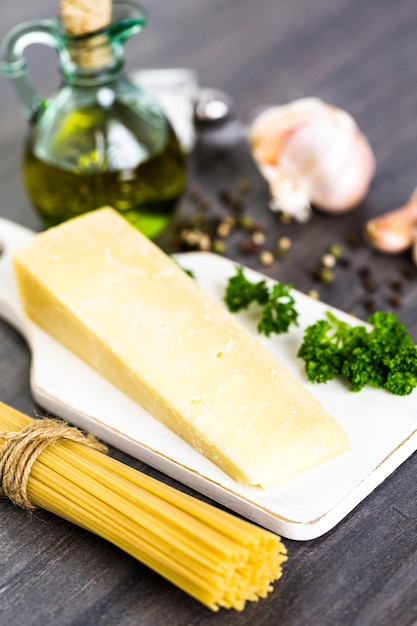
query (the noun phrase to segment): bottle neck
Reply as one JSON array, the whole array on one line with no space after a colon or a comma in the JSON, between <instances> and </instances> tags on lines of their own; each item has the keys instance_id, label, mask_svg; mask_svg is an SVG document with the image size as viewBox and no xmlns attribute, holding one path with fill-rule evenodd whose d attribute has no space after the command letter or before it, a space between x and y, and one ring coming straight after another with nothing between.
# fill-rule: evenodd
<instances>
[{"instance_id":1,"label":"bottle neck","mask_svg":"<svg viewBox=\"0 0 417 626\"><path fill-rule=\"evenodd\" d=\"M85 41L75 42L74 44L60 52L60 70L63 80L68 84L83 86L95 86L103 84L113 80L119 76L124 67L124 57L123 46L110 44L106 36L100 35Z\"/></svg>"}]
</instances>

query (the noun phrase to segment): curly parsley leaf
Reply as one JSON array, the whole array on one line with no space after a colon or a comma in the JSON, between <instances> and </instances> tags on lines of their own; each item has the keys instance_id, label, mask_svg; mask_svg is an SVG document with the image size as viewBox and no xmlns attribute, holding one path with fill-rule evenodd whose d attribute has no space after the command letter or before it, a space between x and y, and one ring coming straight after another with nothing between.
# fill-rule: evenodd
<instances>
[{"instance_id":1,"label":"curly parsley leaf","mask_svg":"<svg viewBox=\"0 0 417 626\"><path fill-rule=\"evenodd\" d=\"M325 320L320 320L305 330L303 342L297 355L305 361L305 368L308 379L313 382L325 382L339 375L343 376L347 381L351 391L358 392L367 385L385 389L396 395L409 395L417 385L417 349L404 324L400 323L394 313L384 313L377 310L367 321L373 326L369 330L363 325L352 326L338 319L331 313L327 311Z\"/></svg>"},{"instance_id":2,"label":"curly parsley leaf","mask_svg":"<svg viewBox=\"0 0 417 626\"><path fill-rule=\"evenodd\" d=\"M338 345L338 340L335 334L328 335L332 328L332 326L328 320L320 320L305 329L304 340L298 352L298 356L305 361L305 368L308 379L313 382L324 383L340 374L342 365L342 360Z\"/></svg>"},{"instance_id":3,"label":"curly parsley leaf","mask_svg":"<svg viewBox=\"0 0 417 626\"><path fill-rule=\"evenodd\" d=\"M246 277L241 267L237 267L235 276L231 277L228 282L225 293L224 300L228 308L232 312L237 312L243 309L247 309L251 303L256 302L261 305L267 304L269 296L269 291L265 280L257 283L250 282Z\"/></svg>"},{"instance_id":4,"label":"curly parsley leaf","mask_svg":"<svg viewBox=\"0 0 417 626\"><path fill-rule=\"evenodd\" d=\"M283 333L288 331L291 324L298 324L298 313L295 308L295 301L291 293L292 285L287 285L283 283L276 283L270 289L266 281L252 282L248 280L244 274L243 268L237 266L235 275L229 279L225 293L224 300L230 312L237 312L243 309L247 309L252 303L256 303L262 307L261 317L257 327L258 332L268 336L273 333Z\"/></svg>"},{"instance_id":5,"label":"curly parsley leaf","mask_svg":"<svg viewBox=\"0 0 417 626\"><path fill-rule=\"evenodd\" d=\"M298 325L298 313L295 308L295 300L291 293L292 285L280 283L275 283L269 293L269 297L262 311L261 318L257 327L258 331L268 336L273 333L279 334L288 332L289 328L291 324Z\"/></svg>"}]
</instances>

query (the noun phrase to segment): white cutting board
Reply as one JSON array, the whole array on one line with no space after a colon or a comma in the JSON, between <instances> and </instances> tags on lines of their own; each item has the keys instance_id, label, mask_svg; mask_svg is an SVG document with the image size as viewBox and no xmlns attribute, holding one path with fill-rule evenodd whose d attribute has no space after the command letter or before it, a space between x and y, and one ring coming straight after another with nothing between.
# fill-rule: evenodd
<instances>
[{"instance_id":1,"label":"white cutting board","mask_svg":"<svg viewBox=\"0 0 417 626\"><path fill-rule=\"evenodd\" d=\"M296 306L300 313L300 326L291 330L288 334L267 339L258 335L260 341L298 377L341 424L351 441L352 451L300 476L273 490L267 491L238 484L146 412L24 316L21 309L14 280L10 254L13 249L33 237L34 233L0 217L0 242L4 248L0 261L0 316L12 324L26 337L32 353L31 386L35 401L41 406L91 432L111 444L261 525L287 538L298 540L308 540L319 536L331 529L417 449L417 393L407 397L396 397L382 390L366 389L357 394L348 391L340 380L321 385L308 383L304 375L303 364L296 356L306 326L321 318L329 307L296 291ZM182 266L193 271L197 282L214 298L221 301L228 277L234 274L234 262L209 253L188 253L177 256ZM238 316L249 329L256 333L256 320L250 312ZM354 323L355 319L339 311L335 311L340 317ZM260 275L247 269L247 277L260 279Z\"/></svg>"}]
</instances>

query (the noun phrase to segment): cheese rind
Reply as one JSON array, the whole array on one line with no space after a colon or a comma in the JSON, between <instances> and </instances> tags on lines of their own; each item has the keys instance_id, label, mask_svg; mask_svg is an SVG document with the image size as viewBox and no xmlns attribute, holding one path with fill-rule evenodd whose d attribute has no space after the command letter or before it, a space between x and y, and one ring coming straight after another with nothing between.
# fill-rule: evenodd
<instances>
[{"instance_id":1,"label":"cheese rind","mask_svg":"<svg viewBox=\"0 0 417 626\"><path fill-rule=\"evenodd\" d=\"M243 483L271 488L348 450L349 443L343 430L310 393L220 304L213 300L165 254L109 207L81 216L37 235L14 255L15 272L24 310L29 317L236 480Z\"/></svg>"}]
</instances>

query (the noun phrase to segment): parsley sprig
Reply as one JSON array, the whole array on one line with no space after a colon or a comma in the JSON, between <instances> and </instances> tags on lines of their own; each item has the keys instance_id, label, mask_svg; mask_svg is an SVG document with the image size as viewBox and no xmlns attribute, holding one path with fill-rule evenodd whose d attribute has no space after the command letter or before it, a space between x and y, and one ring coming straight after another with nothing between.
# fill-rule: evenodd
<instances>
[{"instance_id":1,"label":"parsley sprig","mask_svg":"<svg viewBox=\"0 0 417 626\"><path fill-rule=\"evenodd\" d=\"M326 312L326 318L318 321L305 330L303 342L297 355L305 361L305 369L308 379L313 382L323 383L337 376L343 376L347 381L351 391L358 392L367 385L385 389L396 395L409 395L417 385L417 349L404 324L400 323L395 314L378 311L369 317L368 321L373 327L369 329L363 325L351 326L330 312Z\"/></svg>"},{"instance_id":2,"label":"parsley sprig","mask_svg":"<svg viewBox=\"0 0 417 626\"><path fill-rule=\"evenodd\" d=\"M229 279L225 293L224 300L230 312L237 312L243 309L247 309L251 304L256 303L262 307L260 320L257 326L258 332L268 336L274 333L278 334L288 332L291 324L298 325L298 313L295 307L295 300L291 292L292 284L276 283L270 288L265 280L257 282L252 282L247 279L242 268L237 266L235 275Z\"/></svg>"}]
</instances>

